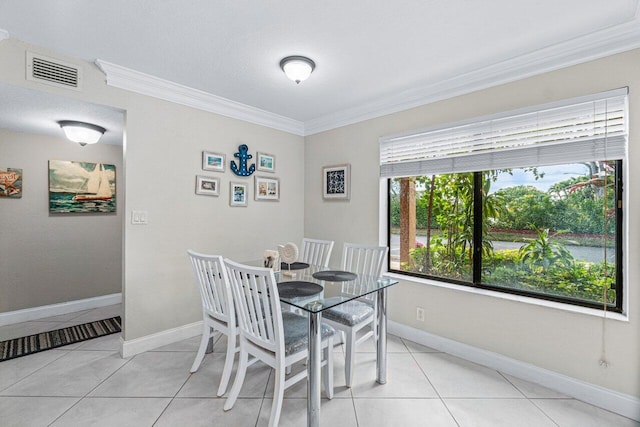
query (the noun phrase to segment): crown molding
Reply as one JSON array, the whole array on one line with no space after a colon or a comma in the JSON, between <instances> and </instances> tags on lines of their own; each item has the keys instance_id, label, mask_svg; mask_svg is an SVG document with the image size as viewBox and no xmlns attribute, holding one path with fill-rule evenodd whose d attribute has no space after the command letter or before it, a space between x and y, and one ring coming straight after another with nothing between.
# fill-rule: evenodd
<instances>
[{"instance_id":1,"label":"crown molding","mask_svg":"<svg viewBox=\"0 0 640 427\"><path fill-rule=\"evenodd\" d=\"M596 31L580 37L449 78L441 81L380 98L372 102L356 107L335 112L328 115L302 122L146 74L98 59L95 63L106 75L108 85L206 111L302 136L310 135L375 118L507 83L612 55L640 47L640 3L633 18L622 24ZM0 41L4 33L9 37L6 31L0 29Z\"/></svg>"},{"instance_id":2,"label":"crown molding","mask_svg":"<svg viewBox=\"0 0 640 427\"><path fill-rule=\"evenodd\" d=\"M9 32L5 30L1 29L0 30L0 41L4 40L9 38Z\"/></svg>"},{"instance_id":3,"label":"crown molding","mask_svg":"<svg viewBox=\"0 0 640 427\"><path fill-rule=\"evenodd\" d=\"M484 89L612 55L640 47L640 5L633 19L620 25L593 32L587 35L516 57L435 83L382 98L370 103L354 108L340 111L305 122L305 135L310 135L375 118Z\"/></svg>"},{"instance_id":4,"label":"crown molding","mask_svg":"<svg viewBox=\"0 0 640 427\"><path fill-rule=\"evenodd\" d=\"M206 111L283 131L297 135L304 136L304 126L302 122L253 107L166 80L98 59L94 62L106 76L107 85Z\"/></svg>"}]
</instances>

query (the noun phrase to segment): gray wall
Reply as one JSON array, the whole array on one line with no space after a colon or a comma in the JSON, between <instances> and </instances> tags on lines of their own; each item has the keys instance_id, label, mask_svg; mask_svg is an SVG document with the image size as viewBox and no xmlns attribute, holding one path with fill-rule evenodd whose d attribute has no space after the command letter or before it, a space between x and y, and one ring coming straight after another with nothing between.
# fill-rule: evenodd
<instances>
[{"instance_id":1,"label":"gray wall","mask_svg":"<svg viewBox=\"0 0 640 427\"><path fill-rule=\"evenodd\" d=\"M640 51L634 51L349 126L304 138L106 86L104 75L91 64L11 39L0 42L0 81L63 95L63 91L24 81L24 50L31 49L84 67L84 92L64 95L126 110L127 118L124 151L125 219L133 209L149 211L149 226L125 225L124 259L125 343L178 328L201 319L198 292L193 282L185 252L190 247L204 252L219 253L236 260L258 259L264 249L288 241L300 241L304 234L336 240L333 260L339 260L343 241L377 244L380 237L378 143L379 136L630 85L631 133L629 176L626 184L629 200L624 214L631 219L625 232L629 261L625 270L629 304L627 320L606 320L608 368L599 367L602 321L601 317L404 280L389 292L389 312L392 320L621 392L640 397L640 378L636 375L640 356L640 323L636 311L640 309L640 294L633 288L640 278L635 258L640 248L640 229L633 219L640 206L640 195L631 190L640 180L640 171L632 166L640 157L635 143L640 127L639 75ZM247 143L252 150L276 154L282 193L280 203L249 201L249 208L228 207L228 182L234 178L229 171L220 175L222 195L218 198L193 195L195 175L200 173L200 154L203 149L232 154L240 143ZM352 196L350 202L323 202L321 194L321 166L348 162L352 164ZM417 303L426 308L426 322L416 322L414 315ZM248 181L253 195L253 180Z\"/></svg>"},{"instance_id":2,"label":"gray wall","mask_svg":"<svg viewBox=\"0 0 640 427\"><path fill-rule=\"evenodd\" d=\"M553 308L516 300L469 292L468 288L444 287L424 281L410 280L406 277L389 291L389 311L391 320L431 333L503 355L633 396L640 396L640 377L637 373L640 356L640 294L636 286L640 280L640 270L637 261L640 244L640 229L637 214L640 207L640 195L634 187L640 184L640 170L636 166L640 158L640 151L637 143L640 138L640 50L629 52L386 116L307 137L305 159L305 231L336 241L333 259L340 260L342 242L378 243L380 238L386 241L385 235L380 232L380 223L386 224L385 212L380 213L379 162L379 138L383 136L593 93L630 86L630 140L625 189L628 200L624 213L627 223L625 233L627 261L624 270L628 308L625 320L603 320L601 316ZM352 163L352 189L350 203L324 202L320 193L321 166L347 162ZM606 353L610 367L604 368L598 363L602 352L602 331L606 323ZM425 307L425 322L420 322L415 319L416 306Z\"/></svg>"},{"instance_id":3,"label":"gray wall","mask_svg":"<svg viewBox=\"0 0 640 427\"><path fill-rule=\"evenodd\" d=\"M122 292L122 206L124 199L122 189L122 146L99 144L82 147L65 139L10 131L0 129L0 168L23 168L23 197L18 199L0 198L0 254L0 313L112 294ZM117 203L117 214L50 214L48 202L48 160L73 160L109 163L116 165Z\"/></svg>"},{"instance_id":4,"label":"gray wall","mask_svg":"<svg viewBox=\"0 0 640 427\"><path fill-rule=\"evenodd\" d=\"M186 253L188 247L203 252L220 254L239 261L260 258L264 250L288 241L300 242L303 236L304 212L304 142L302 137L107 86L104 75L95 65L13 39L0 41L0 82L117 108L126 112L123 179L126 190L124 204L120 204L120 212L124 217L124 280L123 285L125 346L168 331L180 330L202 319L200 301ZM280 202L253 201L253 178L237 178L227 169L226 173L206 172L201 170L201 152L205 150L226 153L228 160L242 143L247 143L251 152L262 151L276 155L276 172L270 175L280 178L281 193ZM66 90L25 80L25 56L27 50L75 64L83 69L83 91ZM249 183L250 194L248 207L229 207L229 183L232 179ZM196 174L220 177L221 186L220 197L194 195ZM129 220L132 210L148 211L148 225L132 225Z\"/></svg>"}]
</instances>

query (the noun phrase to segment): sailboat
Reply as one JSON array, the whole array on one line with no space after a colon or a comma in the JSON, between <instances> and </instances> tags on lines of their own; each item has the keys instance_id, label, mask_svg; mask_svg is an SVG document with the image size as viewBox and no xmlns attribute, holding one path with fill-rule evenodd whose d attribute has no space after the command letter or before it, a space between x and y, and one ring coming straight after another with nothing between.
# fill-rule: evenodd
<instances>
[{"instance_id":1,"label":"sailboat","mask_svg":"<svg viewBox=\"0 0 640 427\"><path fill-rule=\"evenodd\" d=\"M107 200L111 200L113 196L105 168L101 163L98 163L86 182L86 192L82 194L77 194L73 197L73 201L88 201Z\"/></svg>"}]
</instances>

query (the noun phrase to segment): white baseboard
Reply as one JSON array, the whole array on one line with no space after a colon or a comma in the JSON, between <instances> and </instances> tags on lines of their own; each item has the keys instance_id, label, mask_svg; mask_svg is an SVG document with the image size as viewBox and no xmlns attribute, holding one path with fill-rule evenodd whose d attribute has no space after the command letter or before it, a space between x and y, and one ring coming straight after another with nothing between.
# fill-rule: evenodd
<instances>
[{"instance_id":1,"label":"white baseboard","mask_svg":"<svg viewBox=\"0 0 640 427\"><path fill-rule=\"evenodd\" d=\"M585 402L635 420L640 422L640 398L602 387L527 363L439 336L392 321L388 321L388 332L395 335L461 358L540 385L557 391Z\"/></svg>"},{"instance_id":2,"label":"white baseboard","mask_svg":"<svg viewBox=\"0 0 640 427\"><path fill-rule=\"evenodd\" d=\"M43 318L66 314L79 311L97 308L120 303L122 302L122 293L117 293L108 295L66 302L2 313L0 313L0 326L2 326L29 321L36 320Z\"/></svg>"},{"instance_id":3,"label":"white baseboard","mask_svg":"<svg viewBox=\"0 0 640 427\"><path fill-rule=\"evenodd\" d=\"M202 331L202 321L198 321L190 324L134 339L126 341L121 337L121 356L125 358L129 357L186 339L196 336L201 335Z\"/></svg>"}]
</instances>

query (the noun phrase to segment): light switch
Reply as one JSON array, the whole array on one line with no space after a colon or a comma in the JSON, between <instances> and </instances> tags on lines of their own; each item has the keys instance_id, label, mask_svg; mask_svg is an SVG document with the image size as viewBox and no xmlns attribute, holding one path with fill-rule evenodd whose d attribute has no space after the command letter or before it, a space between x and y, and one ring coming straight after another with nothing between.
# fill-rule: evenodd
<instances>
[{"instance_id":1,"label":"light switch","mask_svg":"<svg viewBox=\"0 0 640 427\"><path fill-rule=\"evenodd\" d=\"M132 211L131 218L131 223L134 225L144 225L148 224L148 212L146 211Z\"/></svg>"}]
</instances>

